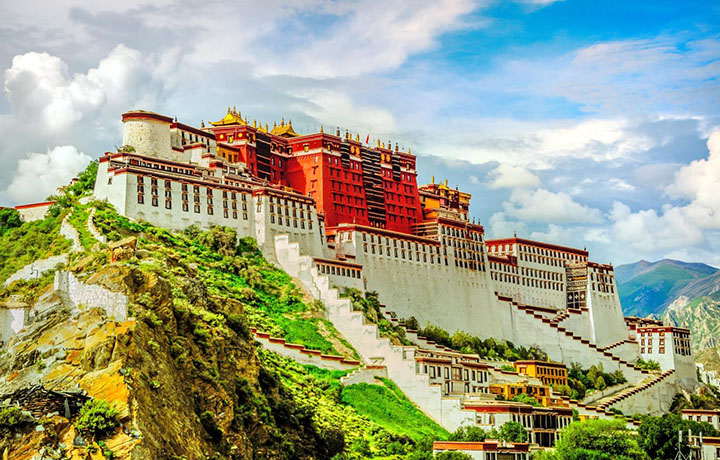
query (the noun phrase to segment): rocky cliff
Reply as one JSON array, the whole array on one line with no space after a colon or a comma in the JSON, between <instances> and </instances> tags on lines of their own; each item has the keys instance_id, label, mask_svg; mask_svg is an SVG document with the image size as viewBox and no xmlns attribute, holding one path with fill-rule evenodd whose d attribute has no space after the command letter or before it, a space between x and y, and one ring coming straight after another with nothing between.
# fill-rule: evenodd
<instances>
[{"instance_id":1,"label":"rocky cliff","mask_svg":"<svg viewBox=\"0 0 720 460\"><path fill-rule=\"evenodd\" d=\"M116 458L148 459L253 458L284 458L289 451L301 458L329 458L332 448L314 424L311 413L299 411L279 380L261 366L246 326L237 320L243 313L240 303L210 296L201 280L191 276L185 277L180 285L173 286L156 273L117 263L87 275L86 282L124 293L131 299L129 320L120 322L112 320L102 308L75 308L49 285L40 295L33 310L45 312L12 339L7 352L0 358L0 393L9 395L21 389L40 384L47 390L80 390L90 397L105 400L117 409L120 426L103 442ZM77 414L58 413L49 407L48 412L22 430L19 435L7 433L0 442L0 452L13 459L50 458L103 458L102 449L93 449L93 440L80 437L72 423ZM192 299L191 308L183 309L177 299Z\"/></svg>"}]
</instances>

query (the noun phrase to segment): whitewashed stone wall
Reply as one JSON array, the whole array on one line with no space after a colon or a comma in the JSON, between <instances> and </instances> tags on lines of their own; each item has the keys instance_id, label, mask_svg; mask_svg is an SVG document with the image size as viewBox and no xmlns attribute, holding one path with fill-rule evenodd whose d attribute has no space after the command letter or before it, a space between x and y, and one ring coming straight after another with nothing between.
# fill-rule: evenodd
<instances>
[{"instance_id":1,"label":"whitewashed stone wall","mask_svg":"<svg viewBox=\"0 0 720 460\"><path fill-rule=\"evenodd\" d=\"M62 255L53 256L45 259L41 259L33 262L20 269L12 275L5 281L5 285L10 285L12 282L20 280L28 280L40 277L43 272L54 269L57 265L67 263L67 254L60 254Z\"/></svg>"},{"instance_id":2,"label":"whitewashed stone wall","mask_svg":"<svg viewBox=\"0 0 720 460\"><path fill-rule=\"evenodd\" d=\"M120 293L111 291L99 285L93 284L86 284L77 279L74 274L66 271L58 271L55 276L54 285L54 289L67 295L74 308L79 308L81 305L88 308L102 308L111 319L118 321L123 321L127 320L128 298Z\"/></svg>"},{"instance_id":3,"label":"whitewashed stone wall","mask_svg":"<svg viewBox=\"0 0 720 460\"><path fill-rule=\"evenodd\" d=\"M82 246L80 240L79 235L77 231L69 221L70 215L69 213L62 221L60 230L60 234L68 239L72 241L71 251L75 252L82 250Z\"/></svg>"},{"instance_id":4,"label":"whitewashed stone wall","mask_svg":"<svg viewBox=\"0 0 720 460\"><path fill-rule=\"evenodd\" d=\"M124 122L123 139L123 145L132 146L138 154L172 160L176 160L178 156L172 149L169 123L163 121L151 119L144 119L140 120L128 120Z\"/></svg>"},{"instance_id":5,"label":"whitewashed stone wall","mask_svg":"<svg viewBox=\"0 0 720 460\"><path fill-rule=\"evenodd\" d=\"M369 366L367 367L362 367L354 371L341 379L342 384L347 386L360 383L383 385L376 377L388 378L387 368L383 366Z\"/></svg>"},{"instance_id":6,"label":"whitewashed stone wall","mask_svg":"<svg viewBox=\"0 0 720 460\"><path fill-rule=\"evenodd\" d=\"M27 314L26 309L22 308L0 308L0 344L7 344L11 337L25 326Z\"/></svg>"},{"instance_id":7,"label":"whitewashed stone wall","mask_svg":"<svg viewBox=\"0 0 720 460\"><path fill-rule=\"evenodd\" d=\"M360 363L350 363L345 360L340 360L335 357L331 357L317 353L308 352L304 347L300 348L296 346L267 337L260 335L255 335L255 339L267 350L292 359L302 364L313 365L323 369L338 370L348 370L357 368Z\"/></svg>"},{"instance_id":8,"label":"whitewashed stone wall","mask_svg":"<svg viewBox=\"0 0 720 460\"><path fill-rule=\"evenodd\" d=\"M93 220L96 210L94 207L89 215L87 223L88 229L91 234L94 238L102 243L107 243L107 238L99 231L95 225Z\"/></svg>"},{"instance_id":9,"label":"whitewashed stone wall","mask_svg":"<svg viewBox=\"0 0 720 460\"><path fill-rule=\"evenodd\" d=\"M612 405L611 407L620 410L624 414L629 416L639 414L662 415L668 411L674 397L680 390L678 386L674 375L670 375L661 381L651 386Z\"/></svg>"}]
</instances>

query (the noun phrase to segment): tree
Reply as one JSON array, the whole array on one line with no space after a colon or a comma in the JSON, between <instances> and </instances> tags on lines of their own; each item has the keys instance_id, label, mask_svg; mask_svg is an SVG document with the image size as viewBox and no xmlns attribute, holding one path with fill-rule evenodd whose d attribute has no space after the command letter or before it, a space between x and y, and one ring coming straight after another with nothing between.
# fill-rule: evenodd
<instances>
[{"instance_id":1,"label":"tree","mask_svg":"<svg viewBox=\"0 0 720 460\"><path fill-rule=\"evenodd\" d=\"M0 208L0 235L4 234L11 229L21 226L23 222L18 211L13 208Z\"/></svg>"},{"instance_id":2,"label":"tree","mask_svg":"<svg viewBox=\"0 0 720 460\"><path fill-rule=\"evenodd\" d=\"M522 393L520 393L511 399L511 401L519 402L522 403L534 406L540 406L541 404L533 397L529 395Z\"/></svg>"},{"instance_id":3,"label":"tree","mask_svg":"<svg viewBox=\"0 0 720 460\"><path fill-rule=\"evenodd\" d=\"M419 328L419 323L417 319L413 316L408 317L404 322L405 327L408 329L417 331Z\"/></svg>"},{"instance_id":4,"label":"tree","mask_svg":"<svg viewBox=\"0 0 720 460\"><path fill-rule=\"evenodd\" d=\"M526 429L519 423L510 421L503 424L500 429L499 435L502 440L513 443L523 443L528 441L528 435Z\"/></svg>"},{"instance_id":5,"label":"tree","mask_svg":"<svg viewBox=\"0 0 720 460\"><path fill-rule=\"evenodd\" d=\"M644 460L648 457L639 446L635 437L627 428L624 421L616 420L605 420L600 419L583 422L574 422L567 427L556 445L556 455L558 460Z\"/></svg>"},{"instance_id":6,"label":"tree","mask_svg":"<svg viewBox=\"0 0 720 460\"><path fill-rule=\"evenodd\" d=\"M709 423L684 420L677 414L668 414L661 417L644 417L638 431L640 447L646 452L651 459L656 460L672 459L678 454L678 431L683 434L682 451L686 456L690 452L687 443L687 433L688 429L697 434L701 432L706 436L716 436L717 432Z\"/></svg>"},{"instance_id":7,"label":"tree","mask_svg":"<svg viewBox=\"0 0 720 460\"><path fill-rule=\"evenodd\" d=\"M595 382L595 388L601 391L605 389L607 386L607 385L603 376L598 376Z\"/></svg>"},{"instance_id":8,"label":"tree","mask_svg":"<svg viewBox=\"0 0 720 460\"><path fill-rule=\"evenodd\" d=\"M434 459L441 460L472 460L472 457L462 452L456 451L443 451L438 454Z\"/></svg>"},{"instance_id":9,"label":"tree","mask_svg":"<svg viewBox=\"0 0 720 460\"><path fill-rule=\"evenodd\" d=\"M472 426L466 426L458 428L455 432L450 434L449 441L460 441L479 442L483 442L487 437L487 432L480 427Z\"/></svg>"},{"instance_id":10,"label":"tree","mask_svg":"<svg viewBox=\"0 0 720 460\"><path fill-rule=\"evenodd\" d=\"M93 160L88 165L85 170L78 174L76 182L66 188L66 192L71 193L75 196L78 197L91 193L93 191L97 174L98 166L98 160Z\"/></svg>"}]
</instances>

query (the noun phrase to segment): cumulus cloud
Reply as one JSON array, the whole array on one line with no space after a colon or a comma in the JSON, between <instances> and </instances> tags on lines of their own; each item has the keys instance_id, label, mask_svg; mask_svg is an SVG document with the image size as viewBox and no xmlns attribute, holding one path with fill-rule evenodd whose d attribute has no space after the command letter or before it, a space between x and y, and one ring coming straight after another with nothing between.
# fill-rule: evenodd
<instances>
[{"instance_id":1,"label":"cumulus cloud","mask_svg":"<svg viewBox=\"0 0 720 460\"><path fill-rule=\"evenodd\" d=\"M45 153L31 153L19 161L14 175L14 179L5 192L12 198L23 203L39 201L54 193L59 186L66 185L80 171L84 169L91 160L90 156L77 150L74 146L56 146Z\"/></svg>"},{"instance_id":2,"label":"cumulus cloud","mask_svg":"<svg viewBox=\"0 0 720 460\"><path fill-rule=\"evenodd\" d=\"M173 68L164 60L162 66L145 58L138 52L121 44L117 46L104 58L100 60L97 67L89 69L87 73L70 75L66 64L58 57L43 53L32 52L14 57L10 68L5 72L4 87L15 117L20 122L37 123L52 134L65 131L75 123L88 116L96 115L99 110L107 107L116 110L128 104L139 104L152 105L158 95L158 89L167 75L152 75L159 70L171 72Z\"/></svg>"},{"instance_id":3,"label":"cumulus cloud","mask_svg":"<svg viewBox=\"0 0 720 460\"><path fill-rule=\"evenodd\" d=\"M694 224L704 228L720 229L720 130L712 133L707 141L707 145L709 153L708 157L694 161L683 167L676 173L674 183L667 188L668 193L672 196L690 200L689 204L684 207L684 213Z\"/></svg>"},{"instance_id":4,"label":"cumulus cloud","mask_svg":"<svg viewBox=\"0 0 720 460\"><path fill-rule=\"evenodd\" d=\"M638 251L651 252L659 250L665 250L696 245L702 241L703 235L701 229L689 222L680 208L670 206L666 206L660 214L654 210L650 209L632 212L628 205L615 201L609 215L613 222L612 229L616 241Z\"/></svg>"},{"instance_id":5,"label":"cumulus cloud","mask_svg":"<svg viewBox=\"0 0 720 460\"><path fill-rule=\"evenodd\" d=\"M509 200L503 203L505 213L510 216L524 221L561 224L568 223L598 223L602 221L602 215L599 210L577 203L569 194L562 192L552 192L541 188L533 191L523 190L517 190L512 193Z\"/></svg>"},{"instance_id":6,"label":"cumulus cloud","mask_svg":"<svg viewBox=\"0 0 720 460\"><path fill-rule=\"evenodd\" d=\"M300 111L313 118L320 123L332 127L340 126L377 134L389 134L396 130L395 119L390 111L381 107L359 104L351 99L347 94L338 91L323 89L307 90L292 93L300 100L297 104Z\"/></svg>"},{"instance_id":7,"label":"cumulus cloud","mask_svg":"<svg viewBox=\"0 0 720 460\"><path fill-rule=\"evenodd\" d=\"M258 56L258 71L265 74L289 74L310 77L326 78L370 73L395 69L411 55L434 46L436 38L444 32L463 27L462 17L478 6L473 0L415 0L411 7L401 2L388 2L380 0L367 0L358 2L341 2L325 6L324 12L332 16L335 21L328 21L330 28L319 24L315 33L309 30L304 31L304 47L283 47L274 60Z\"/></svg>"},{"instance_id":8,"label":"cumulus cloud","mask_svg":"<svg viewBox=\"0 0 720 460\"><path fill-rule=\"evenodd\" d=\"M489 172L487 177L488 181L488 187L493 189L508 188L534 188L540 186L540 180L537 176L520 166L515 166L504 163L502 163Z\"/></svg>"}]
</instances>

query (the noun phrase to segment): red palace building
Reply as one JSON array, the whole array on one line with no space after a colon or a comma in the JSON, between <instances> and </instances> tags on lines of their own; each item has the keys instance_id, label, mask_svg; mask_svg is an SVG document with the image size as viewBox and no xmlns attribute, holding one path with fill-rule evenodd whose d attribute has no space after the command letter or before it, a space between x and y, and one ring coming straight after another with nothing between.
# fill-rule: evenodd
<instances>
[{"instance_id":1,"label":"red palace building","mask_svg":"<svg viewBox=\"0 0 720 460\"><path fill-rule=\"evenodd\" d=\"M409 152L401 152L396 144L394 149L379 142L373 149L346 133L342 136L338 130L334 135L322 132L299 136L293 129L292 122L283 121L271 129L260 126L255 122L251 124L233 109L229 109L224 118L212 124L207 130L215 134L218 155L229 161L246 163L248 171L259 178L272 184L286 187L315 199L317 208L324 216L326 228L334 227L341 223L351 223L405 233L414 233L414 225L423 220L420 194L417 184L416 157Z\"/></svg>"}]
</instances>

